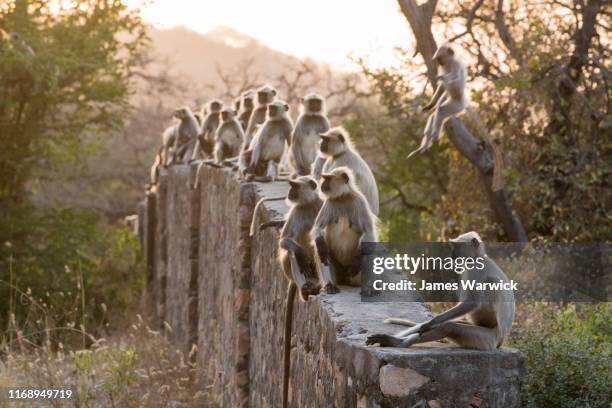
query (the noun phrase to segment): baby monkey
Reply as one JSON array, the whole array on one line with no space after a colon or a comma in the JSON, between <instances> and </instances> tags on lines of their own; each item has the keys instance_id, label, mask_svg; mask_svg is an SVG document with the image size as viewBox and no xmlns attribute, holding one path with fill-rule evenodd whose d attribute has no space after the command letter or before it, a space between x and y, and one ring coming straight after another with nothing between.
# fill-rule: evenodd
<instances>
[{"instance_id":1,"label":"baby monkey","mask_svg":"<svg viewBox=\"0 0 612 408\"><path fill-rule=\"evenodd\" d=\"M440 314L427 322L417 324L403 319L390 318L384 321L388 323L400 324L412 327L393 336L385 334L375 334L370 336L365 340L368 345L378 344L383 347L409 347L415 344L434 341L448 338L461 347L483 350L490 350L500 347L509 333L513 321L515 309L514 295L511 290L459 290L460 304ZM461 280L473 281L487 283L509 282L508 278L495 262L486 255L484 244L476 232L471 231L451 240L452 256L457 257L482 258L484 262L484 268L479 269L475 267L464 272L461 276ZM469 323L461 322L453 320L467 315Z\"/></svg>"}]
</instances>

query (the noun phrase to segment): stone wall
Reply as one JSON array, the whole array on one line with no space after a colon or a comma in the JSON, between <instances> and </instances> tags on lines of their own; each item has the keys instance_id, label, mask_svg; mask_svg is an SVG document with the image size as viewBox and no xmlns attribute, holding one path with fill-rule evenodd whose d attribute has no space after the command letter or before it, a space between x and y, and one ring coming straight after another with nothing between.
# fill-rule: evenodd
<instances>
[{"instance_id":1,"label":"stone wall","mask_svg":"<svg viewBox=\"0 0 612 408\"><path fill-rule=\"evenodd\" d=\"M160 184L149 200L154 201L139 213L143 222L156 224L142 229L146 257L153 257L147 292L159 323L167 321L173 329L167 336L182 350L197 342L197 363L203 389L210 397L212 406L235 407L276 407L281 405L283 365L282 358L287 282L276 260L278 232L272 227L250 238L249 231L254 204L262 197L284 196L287 190L286 183L238 183L230 171L202 167L195 190L193 186L197 163L191 166L174 166L160 176ZM344 288L338 295L321 295L306 302L295 302L291 344L290 407L411 407L428 401L430 406L464 407L477 398L482 400L481 407L517 407L523 359L518 351L510 349L482 352L467 350L440 343L430 343L408 349L389 349L365 346L364 341L370 332L395 332L398 328L381 322L390 315L422 321L430 314L422 303L361 303L358 288ZM287 210L284 200L268 201L256 217L258 223L282 217ZM154 216L146 214L151 206Z\"/></svg>"}]
</instances>

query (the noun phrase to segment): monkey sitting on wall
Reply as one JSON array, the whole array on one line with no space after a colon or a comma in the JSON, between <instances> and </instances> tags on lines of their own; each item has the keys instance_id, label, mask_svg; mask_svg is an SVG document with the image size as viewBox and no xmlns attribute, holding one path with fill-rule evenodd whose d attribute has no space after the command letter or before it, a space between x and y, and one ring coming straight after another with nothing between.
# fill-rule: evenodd
<instances>
[{"instance_id":1,"label":"monkey sitting on wall","mask_svg":"<svg viewBox=\"0 0 612 408\"><path fill-rule=\"evenodd\" d=\"M245 140L241 149L238 161L238 168L239 178L246 178L247 169L251 163L252 157L252 141L256 134L258 134L262 126L266 119L268 112L268 104L274 102L277 91L271 85L264 85L257 90L256 95L257 102L256 106L252 111L249 117L247 128L245 132Z\"/></svg>"},{"instance_id":2,"label":"monkey sitting on wall","mask_svg":"<svg viewBox=\"0 0 612 408\"><path fill-rule=\"evenodd\" d=\"M435 111L428 118L420 147L408 155L408 158L416 154L424 151L430 148L434 141L439 139L442 126L449 119L464 110L466 106L465 85L467 75L466 66L457 56L455 51L450 44L445 44L440 46L432 58L440 66L442 73L437 78L439 83L430 102L422 110L428 111L435 107Z\"/></svg>"},{"instance_id":3,"label":"monkey sitting on wall","mask_svg":"<svg viewBox=\"0 0 612 408\"><path fill-rule=\"evenodd\" d=\"M268 105L268 113L267 118L251 142L250 149L252 152L249 166L246 170L247 176L247 180L254 180L267 182L276 180L278 173L278 166L284 153L286 146L290 145L293 125L288 113L289 105L282 101L276 101Z\"/></svg>"},{"instance_id":4,"label":"monkey sitting on wall","mask_svg":"<svg viewBox=\"0 0 612 408\"><path fill-rule=\"evenodd\" d=\"M318 294L320 287L316 270L313 244L310 236L310 232L321 206L322 202L317 193L317 183L312 177L302 176L289 181L290 189L287 195L287 200L291 207L286 217L286 221L280 235L279 246L279 261L289 282L286 303L284 349L283 407L287 407L288 401L288 385L290 369L290 359L293 306L296 292L299 291L302 300L307 300L309 296Z\"/></svg>"},{"instance_id":5,"label":"monkey sitting on wall","mask_svg":"<svg viewBox=\"0 0 612 408\"><path fill-rule=\"evenodd\" d=\"M326 116L324 98L314 93L301 98L301 113L296 123L292 137L289 159L289 162L293 172L299 175L307 175L312 174L313 164L317 169L316 173L320 174L325 159L318 157L318 144L320 140L320 134L327 132L330 128L330 123Z\"/></svg>"},{"instance_id":6,"label":"monkey sitting on wall","mask_svg":"<svg viewBox=\"0 0 612 408\"><path fill-rule=\"evenodd\" d=\"M251 116L254 108L255 97L255 93L252 89L242 94L242 99L238 119L242 126L244 131L246 131Z\"/></svg>"},{"instance_id":7,"label":"monkey sitting on wall","mask_svg":"<svg viewBox=\"0 0 612 408\"><path fill-rule=\"evenodd\" d=\"M237 155L244 140L244 132L241 125L236 117L236 111L230 108L226 108L221 111L221 117L222 123L218 128L215 135L215 143L214 154L215 162L220 166L226 158L233 157Z\"/></svg>"},{"instance_id":8,"label":"monkey sitting on wall","mask_svg":"<svg viewBox=\"0 0 612 408\"><path fill-rule=\"evenodd\" d=\"M362 242L377 242L376 217L372 212L366 198L355 183L355 177L352 171L347 167L338 167L330 172L322 174L321 191L324 198L324 203L316 219L311 235L316 247L318 258L317 267L323 287L327 293L335 293L339 291L337 284L346 284L357 286L361 284L361 261L359 252Z\"/></svg>"},{"instance_id":9,"label":"monkey sitting on wall","mask_svg":"<svg viewBox=\"0 0 612 408\"><path fill-rule=\"evenodd\" d=\"M212 156L215 142L215 135L221 120L221 111L223 108L223 102L215 99L209 102L207 109L203 108L202 115L204 118L200 133L192 153L190 161L201 159L204 155L208 157Z\"/></svg>"},{"instance_id":10,"label":"monkey sitting on wall","mask_svg":"<svg viewBox=\"0 0 612 408\"><path fill-rule=\"evenodd\" d=\"M418 324L402 319L390 318L384 322L406 325L412 327L393 336L384 334L375 334L368 337L366 341L368 345L378 344L384 347L409 347L414 344L428 342L448 338L461 347L484 350L490 350L500 347L509 333L513 321L515 309L514 295L511 290L488 291L460 289L459 294L460 304L440 314L427 322ZM467 270L460 276L462 280L497 283L501 281L509 282L508 278L495 262L487 256L484 245L479 235L472 231L450 240L453 247L453 256L462 257L469 257L475 259L479 257L484 259L484 269L475 268ZM453 320L466 315L471 323L464 323Z\"/></svg>"},{"instance_id":11,"label":"monkey sitting on wall","mask_svg":"<svg viewBox=\"0 0 612 408\"><path fill-rule=\"evenodd\" d=\"M369 166L353 146L348 132L343 127L334 127L327 132L320 135L321 139L320 147L319 147L321 154L326 160L322 171L328 173L337 168L346 166L353 172L356 185L365 196L373 213L378 216L379 208L379 200L377 183Z\"/></svg>"},{"instance_id":12,"label":"monkey sitting on wall","mask_svg":"<svg viewBox=\"0 0 612 408\"><path fill-rule=\"evenodd\" d=\"M178 124L174 123L165 129L162 135L162 144L160 162L160 166L167 167L172 162L174 155L174 148L175 140L177 129L177 125Z\"/></svg>"},{"instance_id":13,"label":"monkey sitting on wall","mask_svg":"<svg viewBox=\"0 0 612 408\"><path fill-rule=\"evenodd\" d=\"M190 108L185 106L175 110L174 117L178 119L179 123L175 127L173 157L170 163L184 163L189 157L190 150L197 139L199 131L200 130L195 117Z\"/></svg>"}]
</instances>

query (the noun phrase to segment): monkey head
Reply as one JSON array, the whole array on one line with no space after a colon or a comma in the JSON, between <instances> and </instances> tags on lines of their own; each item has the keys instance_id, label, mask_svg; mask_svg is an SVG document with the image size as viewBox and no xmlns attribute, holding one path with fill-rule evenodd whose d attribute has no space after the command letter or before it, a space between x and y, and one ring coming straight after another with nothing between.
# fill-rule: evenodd
<instances>
[{"instance_id":1,"label":"monkey head","mask_svg":"<svg viewBox=\"0 0 612 408\"><path fill-rule=\"evenodd\" d=\"M350 146L350 138L348 132L342 127L335 127L320 135L321 139L320 146L320 151L323 156L328 157L336 156L346 151Z\"/></svg>"},{"instance_id":2,"label":"monkey head","mask_svg":"<svg viewBox=\"0 0 612 408\"><path fill-rule=\"evenodd\" d=\"M189 107L185 106L181 107L180 107L175 110L173 116L179 120L187 118L189 116L190 116L191 111Z\"/></svg>"},{"instance_id":3,"label":"monkey head","mask_svg":"<svg viewBox=\"0 0 612 408\"><path fill-rule=\"evenodd\" d=\"M228 122L234 119L236 114L236 111L231 108L227 107L221 110L221 118L223 122Z\"/></svg>"},{"instance_id":4,"label":"monkey head","mask_svg":"<svg viewBox=\"0 0 612 408\"><path fill-rule=\"evenodd\" d=\"M433 61L437 63L441 66L445 66L455 58L455 52L453 48L450 44L442 44L436 51L433 57Z\"/></svg>"},{"instance_id":5,"label":"monkey head","mask_svg":"<svg viewBox=\"0 0 612 408\"><path fill-rule=\"evenodd\" d=\"M274 101L274 99L277 93L276 89L269 85L264 85L257 90L257 100L258 104L263 105L268 104Z\"/></svg>"},{"instance_id":6,"label":"monkey head","mask_svg":"<svg viewBox=\"0 0 612 408\"><path fill-rule=\"evenodd\" d=\"M317 199L317 183L312 177L306 176L301 176L289 180L290 189L287 196L287 200L291 203L297 205L310 203Z\"/></svg>"},{"instance_id":7,"label":"monkey head","mask_svg":"<svg viewBox=\"0 0 612 408\"><path fill-rule=\"evenodd\" d=\"M208 112L210 114L219 114L223 108L224 106L223 102L220 101L215 99L216 100L212 100L207 104L209 105Z\"/></svg>"},{"instance_id":8,"label":"monkey head","mask_svg":"<svg viewBox=\"0 0 612 408\"><path fill-rule=\"evenodd\" d=\"M339 167L333 170L329 173L323 173L321 176L322 179L321 184L321 191L324 197L330 199L334 199L350 193L351 191L355 191L356 188L354 184L354 174L348 167Z\"/></svg>"},{"instance_id":9,"label":"monkey head","mask_svg":"<svg viewBox=\"0 0 612 408\"><path fill-rule=\"evenodd\" d=\"M272 120L276 120L281 119L286 115L289 110L289 105L283 101L275 101L267 105L267 111L268 119Z\"/></svg>"},{"instance_id":10,"label":"monkey head","mask_svg":"<svg viewBox=\"0 0 612 408\"><path fill-rule=\"evenodd\" d=\"M451 245L452 257L469 257L474 258L486 256L484 244L478 233L474 231L471 231L466 233L462 234L455 238L450 239L449 241Z\"/></svg>"},{"instance_id":11,"label":"monkey head","mask_svg":"<svg viewBox=\"0 0 612 408\"><path fill-rule=\"evenodd\" d=\"M252 110L254 107L255 96L255 92L250 90L251 91L247 91L242 94L242 108L246 110Z\"/></svg>"},{"instance_id":12,"label":"monkey head","mask_svg":"<svg viewBox=\"0 0 612 408\"><path fill-rule=\"evenodd\" d=\"M306 114L314 114L323 113L324 109L324 98L318 94L312 93L300 99L303 109Z\"/></svg>"}]
</instances>

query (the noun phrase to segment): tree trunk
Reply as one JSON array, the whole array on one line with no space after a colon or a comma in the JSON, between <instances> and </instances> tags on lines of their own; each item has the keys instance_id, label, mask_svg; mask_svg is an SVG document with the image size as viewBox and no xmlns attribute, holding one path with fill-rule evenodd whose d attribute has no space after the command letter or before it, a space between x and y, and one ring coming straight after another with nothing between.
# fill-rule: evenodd
<instances>
[{"instance_id":1,"label":"tree trunk","mask_svg":"<svg viewBox=\"0 0 612 408\"><path fill-rule=\"evenodd\" d=\"M493 181L494 159L491 146L486 146L486 142L478 139L472 135L459 118L454 117L446 122L444 128L451 142L461 154L465 157L477 168L491 207L496 219L501 225L508 239L514 242L527 242L527 236L520 219L514 215L509 197L505 188L494 192L492 188ZM435 87L436 83L437 68L432 58L437 48L431 29L432 19L436 5L436 0L429 0L419 6L415 0L397 0L402 12L410 24L417 44L416 51L422 55L427 67L428 78Z\"/></svg>"}]
</instances>

